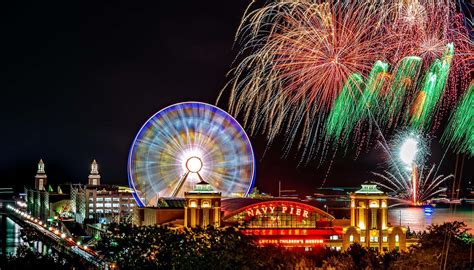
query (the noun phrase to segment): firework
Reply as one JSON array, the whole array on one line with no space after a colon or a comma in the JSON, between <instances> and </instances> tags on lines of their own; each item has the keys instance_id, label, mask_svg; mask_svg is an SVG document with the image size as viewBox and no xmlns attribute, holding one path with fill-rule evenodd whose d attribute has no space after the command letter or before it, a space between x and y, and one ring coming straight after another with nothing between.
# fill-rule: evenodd
<instances>
[{"instance_id":1,"label":"firework","mask_svg":"<svg viewBox=\"0 0 474 270\"><path fill-rule=\"evenodd\" d=\"M445 175L435 175L436 167L434 164L427 173L422 168L416 171L415 172L418 181L414 182L413 179L413 174L405 171L400 171L400 173L394 173L387 171L380 173L373 172L374 175L381 180L379 181L373 181L377 184L389 190L392 198L396 200L399 204L412 205L419 205L423 204L428 200L432 198L437 194L444 191L441 187L443 183L445 183L450 179L454 178L453 175L443 176ZM417 183L415 187L413 183ZM416 201L412 199L416 197Z\"/></svg>"},{"instance_id":2,"label":"firework","mask_svg":"<svg viewBox=\"0 0 474 270\"><path fill-rule=\"evenodd\" d=\"M398 128L408 126L421 130L438 127L443 117L456 101L461 92L459 86L467 84L470 67L468 59L472 58L472 46L461 16L449 1L360 1L354 2L311 0L282 0L271 2L245 15L239 28L237 37L243 46L238 56L238 65L229 73L232 77L225 89L230 89L229 110L235 116L240 116L252 135L258 132L266 134L270 145L279 134L285 135L284 152L288 153L293 146L302 152L302 159L312 159L318 152L323 157L331 145L336 151L340 145L348 146L351 139L369 140L374 126L381 135L388 135Z\"/></svg>"},{"instance_id":3,"label":"firework","mask_svg":"<svg viewBox=\"0 0 474 270\"><path fill-rule=\"evenodd\" d=\"M230 109L234 115L243 114L244 123L254 133L259 129L266 130L270 143L278 133L289 131L288 137L289 147L295 139L297 133L301 134L299 146L304 148L314 145L318 131L316 126L323 128L319 123L325 117L349 78L356 73L366 76L372 66L378 59L383 48L385 36L380 33L380 14L375 6L368 2L364 4L316 3L309 1L283 1L270 4L247 15L243 20L243 26L238 32L246 38L242 52L252 52L244 58L232 73L234 78L230 83L231 90Z\"/></svg>"},{"instance_id":4,"label":"firework","mask_svg":"<svg viewBox=\"0 0 474 270\"><path fill-rule=\"evenodd\" d=\"M360 114L356 114L358 108L357 103L360 98L364 84L362 76L357 73L353 73L348 79L342 91L336 99L331 111L327 117L326 126L326 137L335 139L338 144L338 140L340 137L344 145L348 140L353 127L360 118Z\"/></svg>"},{"instance_id":5,"label":"firework","mask_svg":"<svg viewBox=\"0 0 474 270\"><path fill-rule=\"evenodd\" d=\"M409 100L413 93L416 85L416 81L419 75L421 66L421 58L416 56L407 56L401 60L395 69L389 92L387 94L383 99L386 100L382 103L385 105L383 110L381 110L381 115L382 123L387 123L388 127L393 126L397 126L398 120L404 112L403 108L405 107L407 100Z\"/></svg>"},{"instance_id":6,"label":"firework","mask_svg":"<svg viewBox=\"0 0 474 270\"><path fill-rule=\"evenodd\" d=\"M429 126L436 106L442 95L446 84L454 52L454 45L451 43L447 45L445 53L442 58L442 61L437 59L431 64L430 69L426 75L421 89L412 107L411 118L412 126L416 128L420 128Z\"/></svg>"},{"instance_id":7,"label":"firework","mask_svg":"<svg viewBox=\"0 0 474 270\"><path fill-rule=\"evenodd\" d=\"M375 182L389 190L393 197L401 204L418 205L422 204L435 195L443 191L440 186L453 176L436 175L436 167L434 164L427 172L424 167L425 159L428 154L428 140L423 137L416 129L410 129L397 133L389 146L379 142L388 158L390 169L382 173L372 172L381 180Z\"/></svg>"},{"instance_id":8,"label":"firework","mask_svg":"<svg viewBox=\"0 0 474 270\"><path fill-rule=\"evenodd\" d=\"M442 137L442 142L449 147L453 148L458 153L463 153L474 157L474 81L472 81L470 85L455 111L450 118L447 129L445 131Z\"/></svg>"}]
</instances>

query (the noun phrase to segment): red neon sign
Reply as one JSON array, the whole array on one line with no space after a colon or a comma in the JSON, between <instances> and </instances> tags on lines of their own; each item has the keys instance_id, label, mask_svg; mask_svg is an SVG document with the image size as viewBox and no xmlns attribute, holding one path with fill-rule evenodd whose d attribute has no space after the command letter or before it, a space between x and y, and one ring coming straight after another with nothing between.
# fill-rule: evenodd
<instances>
[{"instance_id":1,"label":"red neon sign","mask_svg":"<svg viewBox=\"0 0 474 270\"><path fill-rule=\"evenodd\" d=\"M246 213L248 217L251 217L264 215L268 214L273 215L277 209L277 208L281 208L281 213L284 214L288 214L292 215L301 216L304 218L308 218L310 213L309 211L298 206L293 205L279 204L281 205L269 204L262 204L264 205L260 205L246 209Z\"/></svg>"}]
</instances>

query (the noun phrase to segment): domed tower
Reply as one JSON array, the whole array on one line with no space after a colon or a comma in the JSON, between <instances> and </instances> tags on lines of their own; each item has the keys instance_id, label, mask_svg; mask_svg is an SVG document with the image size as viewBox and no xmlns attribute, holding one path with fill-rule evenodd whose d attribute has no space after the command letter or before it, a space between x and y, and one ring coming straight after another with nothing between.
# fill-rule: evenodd
<instances>
[{"instance_id":1,"label":"domed tower","mask_svg":"<svg viewBox=\"0 0 474 270\"><path fill-rule=\"evenodd\" d=\"M90 174L88 178L88 185L92 186L96 186L100 185L100 179L101 177L99 173L98 166L98 165L95 159L94 159L91 165L91 169Z\"/></svg>"},{"instance_id":2,"label":"domed tower","mask_svg":"<svg viewBox=\"0 0 474 270\"><path fill-rule=\"evenodd\" d=\"M45 167L44 163L42 159L40 159L37 169L37 173L35 177L35 190L43 190L44 192L45 188L47 179L47 176L45 172Z\"/></svg>"},{"instance_id":3,"label":"domed tower","mask_svg":"<svg viewBox=\"0 0 474 270\"><path fill-rule=\"evenodd\" d=\"M212 225L216 227L220 226L221 193L213 190L210 184L202 180L196 184L194 190L189 192L185 192L185 206L184 227L194 227L199 226L203 228L209 225Z\"/></svg>"},{"instance_id":4,"label":"domed tower","mask_svg":"<svg viewBox=\"0 0 474 270\"><path fill-rule=\"evenodd\" d=\"M382 252L398 249L405 250L406 248L405 236L406 228L399 226L389 226L388 221L388 195L377 188L376 184L365 182L360 189L350 194L351 204L351 226L343 228L343 249L347 249L352 243L358 243L365 247L375 249Z\"/></svg>"}]
</instances>

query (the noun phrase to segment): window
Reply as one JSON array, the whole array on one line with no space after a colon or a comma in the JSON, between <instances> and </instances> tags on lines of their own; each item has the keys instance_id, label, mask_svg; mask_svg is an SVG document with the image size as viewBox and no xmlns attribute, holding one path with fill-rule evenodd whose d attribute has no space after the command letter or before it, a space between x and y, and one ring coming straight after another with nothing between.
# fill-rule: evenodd
<instances>
[{"instance_id":1,"label":"window","mask_svg":"<svg viewBox=\"0 0 474 270\"><path fill-rule=\"evenodd\" d=\"M372 237L371 235L370 240L370 242L378 242L378 237L376 236Z\"/></svg>"},{"instance_id":2,"label":"window","mask_svg":"<svg viewBox=\"0 0 474 270\"><path fill-rule=\"evenodd\" d=\"M103 213L103 209L97 209L96 213Z\"/></svg>"},{"instance_id":3,"label":"window","mask_svg":"<svg viewBox=\"0 0 474 270\"><path fill-rule=\"evenodd\" d=\"M210 208L210 201L206 200L203 200L202 203L201 207L204 208Z\"/></svg>"},{"instance_id":4,"label":"window","mask_svg":"<svg viewBox=\"0 0 474 270\"><path fill-rule=\"evenodd\" d=\"M114 214L115 213L119 213L120 212L119 209L113 209Z\"/></svg>"},{"instance_id":5,"label":"window","mask_svg":"<svg viewBox=\"0 0 474 270\"><path fill-rule=\"evenodd\" d=\"M398 233L395 237L395 242L398 243L399 241L399 237Z\"/></svg>"},{"instance_id":6,"label":"window","mask_svg":"<svg viewBox=\"0 0 474 270\"><path fill-rule=\"evenodd\" d=\"M95 200L98 202L103 202L103 198L101 197L99 197Z\"/></svg>"},{"instance_id":7,"label":"window","mask_svg":"<svg viewBox=\"0 0 474 270\"><path fill-rule=\"evenodd\" d=\"M120 207L119 203L113 203L113 207L117 208Z\"/></svg>"},{"instance_id":8,"label":"window","mask_svg":"<svg viewBox=\"0 0 474 270\"><path fill-rule=\"evenodd\" d=\"M378 208L379 206L379 204L377 200L374 200L370 201L369 207L372 208Z\"/></svg>"},{"instance_id":9,"label":"window","mask_svg":"<svg viewBox=\"0 0 474 270\"><path fill-rule=\"evenodd\" d=\"M107 214L108 213L112 213L112 210L110 209L105 209L105 213Z\"/></svg>"},{"instance_id":10,"label":"window","mask_svg":"<svg viewBox=\"0 0 474 270\"><path fill-rule=\"evenodd\" d=\"M106 199L105 197L105 202L111 202L112 200L112 198L108 197Z\"/></svg>"},{"instance_id":11,"label":"window","mask_svg":"<svg viewBox=\"0 0 474 270\"><path fill-rule=\"evenodd\" d=\"M382 240L384 241L382 242L387 242L388 240L387 236L383 236Z\"/></svg>"},{"instance_id":12,"label":"window","mask_svg":"<svg viewBox=\"0 0 474 270\"><path fill-rule=\"evenodd\" d=\"M352 234L349 236L349 240L351 243L354 242L354 236Z\"/></svg>"},{"instance_id":13,"label":"window","mask_svg":"<svg viewBox=\"0 0 474 270\"><path fill-rule=\"evenodd\" d=\"M110 203L106 203L103 205L107 208L111 208L112 206L112 204Z\"/></svg>"},{"instance_id":14,"label":"window","mask_svg":"<svg viewBox=\"0 0 474 270\"><path fill-rule=\"evenodd\" d=\"M96 207L103 207L103 203L96 203Z\"/></svg>"},{"instance_id":15,"label":"window","mask_svg":"<svg viewBox=\"0 0 474 270\"><path fill-rule=\"evenodd\" d=\"M365 237L363 236L360 237L360 242L365 242Z\"/></svg>"},{"instance_id":16,"label":"window","mask_svg":"<svg viewBox=\"0 0 474 270\"><path fill-rule=\"evenodd\" d=\"M116 197L115 198L114 196L113 201L116 202L120 201L120 198Z\"/></svg>"},{"instance_id":17,"label":"window","mask_svg":"<svg viewBox=\"0 0 474 270\"><path fill-rule=\"evenodd\" d=\"M89 208L93 208L94 206L94 204L93 203L89 203Z\"/></svg>"},{"instance_id":18,"label":"window","mask_svg":"<svg viewBox=\"0 0 474 270\"><path fill-rule=\"evenodd\" d=\"M93 219L93 215L89 215L89 219Z\"/></svg>"},{"instance_id":19,"label":"window","mask_svg":"<svg viewBox=\"0 0 474 270\"><path fill-rule=\"evenodd\" d=\"M193 201L190 201L189 206L191 208L196 208L197 206L197 202L195 200L191 200Z\"/></svg>"},{"instance_id":20,"label":"window","mask_svg":"<svg viewBox=\"0 0 474 270\"><path fill-rule=\"evenodd\" d=\"M331 235L330 238L330 240L338 240L338 235Z\"/></svg>"}]
</instances>

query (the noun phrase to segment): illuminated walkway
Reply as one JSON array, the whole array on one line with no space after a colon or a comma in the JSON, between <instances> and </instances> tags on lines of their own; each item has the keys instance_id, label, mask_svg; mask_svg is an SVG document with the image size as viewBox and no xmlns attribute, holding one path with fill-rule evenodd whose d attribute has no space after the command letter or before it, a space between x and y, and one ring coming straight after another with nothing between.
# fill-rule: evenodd
<instances>
[{"instance_id":1,"label":"illuminated walkway","mask_svg":"<svg viewBox=\"0 0 474 270\"><path fill-rule=\"evenodd\" d=\"M53 244L56 251L63 253L69 256L78 258L90 265L99 269L109 269L108 265L101 260L97 254L91 248L81 244L80 241L75 241L70 237L68 237L57 228L53 226L48 226L40 220L19 209L16 208L9 205L7 213L12 219L23 226L29 226L34 229L47 240Z\"/></svg>"}]
</instances>

